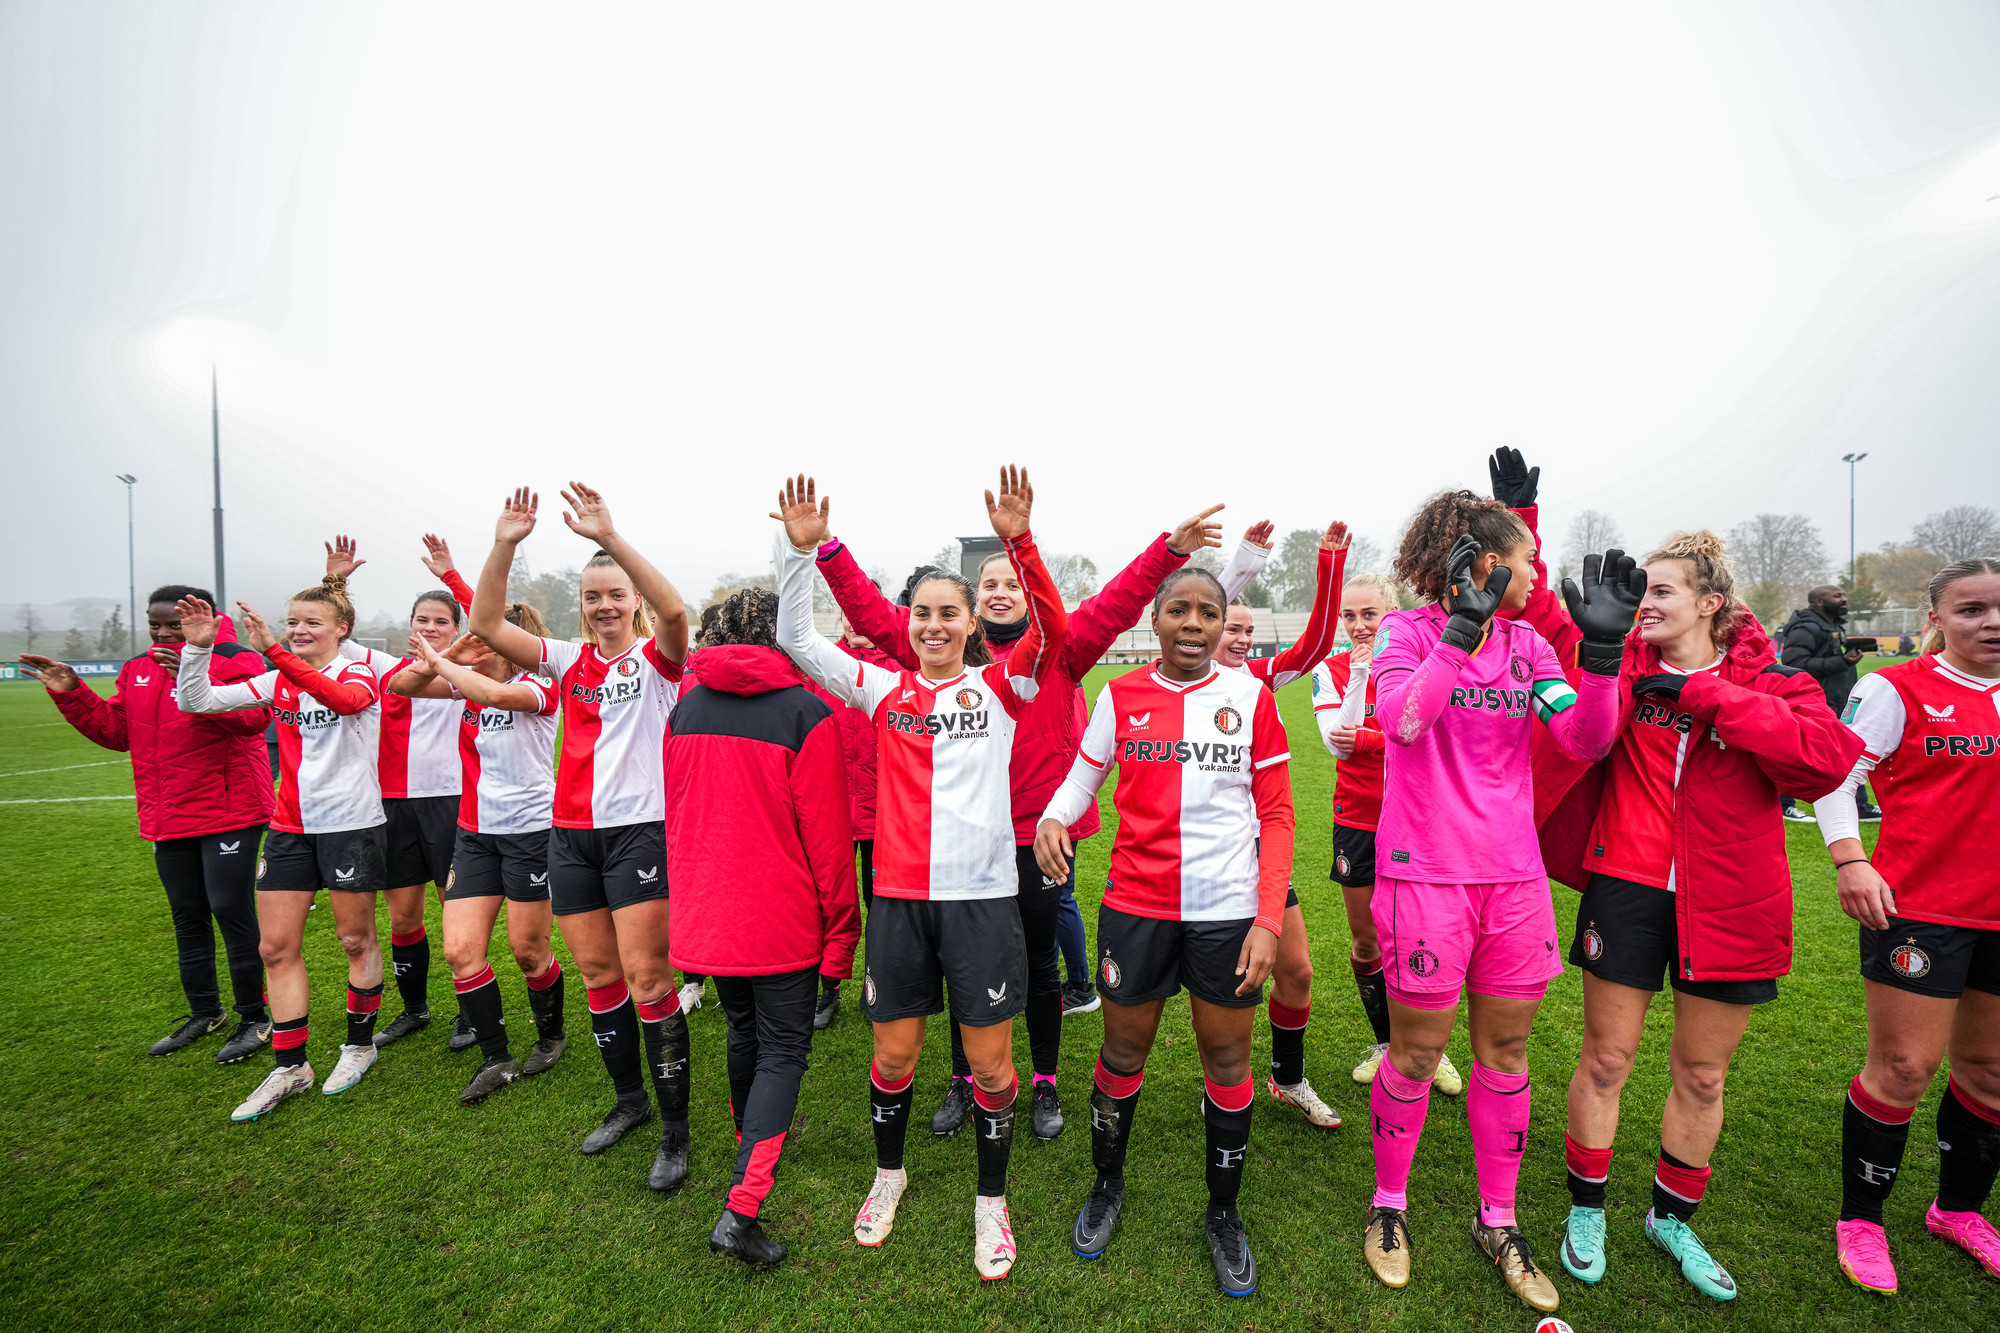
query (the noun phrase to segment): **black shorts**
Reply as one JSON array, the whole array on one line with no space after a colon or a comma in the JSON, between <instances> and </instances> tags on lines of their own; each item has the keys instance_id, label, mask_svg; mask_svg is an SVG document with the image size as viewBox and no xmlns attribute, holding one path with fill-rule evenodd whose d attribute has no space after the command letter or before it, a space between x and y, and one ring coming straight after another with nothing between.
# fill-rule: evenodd
<instances>
[{"instance_id":1,"label":"black shorts","mask_svg":"<svg viewBox=\"0 0 2000 1333\"><path fill-rule=\"evenodd\" d=\"M312 893L323 887L336 892L381 892L390 886L385 875L385 825L378 825L367 828L318 834L299 834L272 829L265 838L256 886L258 891L300 891Z\"/></svg>"},{"instance_id":2,"label":"black shorts","mask_svg":"<svg viewBox=\"0 0 2000 1333\"><path fill-rule=\"evenodd\" d=\"M1580 898L1575 933L1567 960L1604 981L1656 993L1666 977L1675 991L1727 1004L1756 1005L1777 999L1777 979L1710 981L1681 979L1675 972L1678 938L1675 895L1663 889L1594 873Z\"/></svg>"},{"instance_id":3,"label":"black shorts","mask_svg":"<svg viewBox=\"0 0 2000 1333\"><path fill-rule=\"evenodd\" d=\"M1185 922L1155 919L1128 914L1100 904L1097 937L1100 958L1096 984L1105 1000L1131 1007L1167 998L1182 989L1210 1004L1231 1008L1253 1008L1263 1000L1263 987L1242 995L1235 994L1240 982L1236 969L1244 941L1254 919Z\"/></svg>"},{"instance_id":4,"label":"black shorts","mask_svg":"<svg viewBox=\"0 0 2000 1333\"><path fill-rule=\"evenodd\" d=\"M1370 887L1375 883L1376 831L1334 825L1332 839L1334 857L1328 879L1345 887Z\"/></svg>"},{"instance_id":5,"label":"black shorts","mask_svg":"<svg viewBox=\"0 0 2000 1333\"><path fill-rule=\"evenodd\" d=\"M557 827L551 830L548 845L548 871L554 915L560 916L607 908L613 910L649 900L668 898L668 885L663 822L650 821L601 829L574 829Z\"/></svg>"},{"instance_id":6,"label":"black shorts","mask_svg":"<svg viewBox=\"0 0 2000 1333\"><path fill-rule=\"evenodd\" d=\"M444 884L452 872L460 798L456 796L385 798L388 885L399 888L428 883Z\"/></svg>"},{"instance_id":7,"label":"black shorts","mask_svg":"<svg viewBox=\"0 0 2000 1333\"><path fill-rule=\"evenodd\" d=\"M878 892L865 928L863 1010L869 1021L879 1023L943 1012L948 981L953 1020L966 1027L983 1027L1005 1022L1025 1008L1028 988L1028 960L1020 913L1013 897L936 901L891 897Z\"/></svg>"},{"instance_id":8,"label":"black shorts","mask_svg":"<svg viewBox=\"0 0 2000 1333\"><path fill-rule=\"evenodd\" d=\"M551 899L549 863L549 829L517 834L487 834L460 830L444 896L447 901L479 897L504 896L512 902L545 902Z\"/></svg>"},{"instance_id":9,"label":"black shorts","mask_svg":"<svg viewBox=\"0 0 2000 1333\"><path fill-rule=\"evenodd\" d=\"M1875 931L1864 926L1860 930L1861 976L1911 993L1957 1000L1967 988L2000 996L2000 931L1890 917L1887 931Z\"/></svg>"}]
</instances>

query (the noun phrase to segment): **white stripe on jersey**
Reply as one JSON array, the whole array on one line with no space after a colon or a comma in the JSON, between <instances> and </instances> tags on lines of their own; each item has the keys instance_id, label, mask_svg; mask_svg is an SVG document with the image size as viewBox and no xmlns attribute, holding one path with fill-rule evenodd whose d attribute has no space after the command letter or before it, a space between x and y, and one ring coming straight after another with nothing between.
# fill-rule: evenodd
<instances>
[{"instance_id":1,"label":"white stripe on jersey","mask_svg":"<svg viewBox=\"0 0 2000 1333\"><path fill-rule=\"evenodd\" d=\"M552 821L555 787L555 748L559 727L559 705L553 681L524 671L511 678L510 684L528 683L543 697L544 707L536 713L483 706L457 696L444 701L460 711L459 745L464 771L458 825L468 831L489 834L517 834L549 829Z\"/></svg>"},{"instance_id":2,"label":"white stripe on jersey","mask_svg":"<svg viewBox=\"0 0 2000 1333\"><path fill-rule=\"evenodd\" d=\"M664 819L664 748L668 718L679 694L680 668L662 655L651 638L641 640L613 659L603 657L595 646L542 638L543 670L557 682L563 722L561 754L556 783L554 825L569 828L608 828Z\"/></svg>"}]
</instances>

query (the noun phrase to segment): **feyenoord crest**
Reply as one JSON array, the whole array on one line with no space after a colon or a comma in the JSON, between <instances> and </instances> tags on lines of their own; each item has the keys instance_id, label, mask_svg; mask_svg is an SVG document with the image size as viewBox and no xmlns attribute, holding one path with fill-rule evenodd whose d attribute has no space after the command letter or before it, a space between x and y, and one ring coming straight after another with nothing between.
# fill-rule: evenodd
<instances>
[{"instance_id":1,"label":"feyenoord crest","mask_svg":"<svg viewBox=\"0 0 2000 1333\"><path fill-rule=\"evenodd\" d=\"M1419 946L1407 956L1406 965L1412 974L1421 978L1427 978L1436 974L1440 967L1440 959L1436 953L1423 946L1423 941L1419 940Z\"/></svg>"},{"instance_id":2,"label":"feyenoord crest","mask_svg":"<svg viewBox=\"0 0 2000 1333\"><path fill-rule=\"evenodd\" d=\"M1122 979L1122 970L1112 957L1107 953L1103 956L1100 966L1100 979L1107 988L1115 990L1120 986Z\"/></svg>"},{"instance_id":3,"label":"feyenoord crest","mask_svg":"<svg viewBox=\"0 0 2000 1333\"><path fill-rule=\"evenodd\" d=\"M260 881L265 875L267 862L265 858L260 855L257 868L256 879Z\"/></svg>"},{"instance_id":4,"label":"feyenoord crest","mask_svg":"<svg viewBox=\"0 0 2000 1333\"><path fill-rule=\"evenodd\" d=\"M1931 961L1927 953L1917 945L1913 937L1907 937L1906 942L1895 947L1890 954L1889 963L1897 973L1907 978L1921 978L1931 970Z\"/></svg>"},{"instance_id":5,"label":"feyenoord crest","mask_svg":"<svg viewBox=\"0 0 2000 1333\"><path fill-rule=\"evenodd\" d=\"M1340 875L1346 877L1351 875L1352 868L1350 859L1344 851L1336 854L1336 866Z\"/></svg>"},{"instance_id":6,"label":"feyenoord crest","mask_svg":"<svg viewBox=\"0 0 2000 1333\"><path fill-rule=\"evenodd\" d=\"M1517 655L1511 658L1510 667L1510 672L1514 680L1521 683L1527 683L1532 675L1532 670L1528 661L1523 657Z\"/></svg>"},{"instance_id":7,"label":"feyenoord crest","mask_svg":"<svg viewBox=\"0 0 2000 1333\"><path fill-rule=\"evenodd\" d=\"M867 1004L872 1007L876 1001L877 993L876 986L872 977L872 970L864 970L864 998Z\"/></svg>"},{"instance_id":8,"label":"feyenoord crest","mask_svg":"<svg viewBox=\"0 0 2000 1333\"><path fill-rule=\"evenodd\" d=\"M1217 710L1213 719L1214 725L1221 734L1232 737L1241 730L1243 723L1241 713L1232 706L1225 705Z\"/></svg>"},{"instance_id":9,"label":"feyenoord crest","mask_svg":"<svg viewBox=\"0 0 2000 1333\"><path fill-rule=\"evenodd\" d=\"M979 690L968 687L959 690L955 696L955 700L961 710L968 711L975 711L983 705L983 695Z\"/></svg>"},{"instance_id":10,"label":"feyenoord crest","mask_svg":"<svg viewBox=\"0 0 2000 1333\"><path fill-rule=\"evenodd\" d=\"M449 894L455 884L456 870L454 865L448 871L447 882L445 888L446 893Z\"/></svg>"},{"instance_id":11,"label":"feyenoord crest","mask_svg":"<svg viewBox=\"0 0 2000 1333\"><path fill-rule=\"evenodd\" d=\"M617 670L620 675L629 677L637 674L640 668L636 658L628 657L619 662Z\"/></svg>"},{"instance_id":12,"label":"feyenoord crest","mask_svg":"<svg viewBox=\"0 0 2000 1333\"><path fill-rule=\"evenodd\" d=\"M1604 942L1600 934L1593 929L1588 929L1584 932L1583 941L1583 950L1586 960L1594 963L1600 960L1604 953Z\"/></svg>"}]
</instances>

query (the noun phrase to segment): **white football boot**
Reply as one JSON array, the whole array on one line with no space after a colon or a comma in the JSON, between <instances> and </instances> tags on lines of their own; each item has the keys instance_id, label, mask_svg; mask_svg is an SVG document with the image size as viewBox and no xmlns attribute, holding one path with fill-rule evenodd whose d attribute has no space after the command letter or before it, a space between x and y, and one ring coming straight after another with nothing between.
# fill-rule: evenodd
<instances>
[{"instance_id":1,"label":"white football boot","mask_svg":"<svg viewBox=\"0 0 2000 1333\"><path fill-rule=\"evenodd\" d=\"M292 1066L275 1068L248 1098L235 1108L231 1117L233 1121L242 1122L255 1120L269 1113L283 1100L295 1094L309 1090L313 1086L314 1075L309 1063Z\"/></svg>"},{"instance_id":2,"label":"white football boot","mask_svg":"<svg viewBox=\"0 0 2000 1333\"><path fill-rule=\"evenodd\" d=\"M854 1235L858 1244L870 1248L880 1246L893 1228L897 1207L908 1182L907 1173L904 1169L888 1170L878 1168L876 1179L855 1220Z\"/></svg>"},{"instance_id":3,"label":"white football boot","mask_svg":"<svg viewBox=\"0 0 2000 1333\"><path fill-rule=\"evenodd\" d=\"M341 1054L334 1070L322 1085L322 1094L330 1096L344 1092L358 1083L376 1061L378 1054L377 1048L370 1044L356 1046L343 1043L340 1048Z\"/></svg>"}]
</instances>

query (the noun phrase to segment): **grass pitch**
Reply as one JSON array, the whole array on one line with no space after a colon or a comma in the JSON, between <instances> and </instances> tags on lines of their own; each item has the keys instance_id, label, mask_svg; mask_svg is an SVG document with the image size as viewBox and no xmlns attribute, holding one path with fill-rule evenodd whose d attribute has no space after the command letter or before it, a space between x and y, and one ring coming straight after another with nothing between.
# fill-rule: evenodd
<instances>
[{"instance_id":1,"label":"grass pitch","mask_svg":"<svg viewBox=\"0 0 2000 1333\"><path fill-rule=\"evenodd\" d=\"M391 1049L352 1094L299 1097L262 1124L232 1125L226 1117L272 1062L216 1067L213 1040L160 1061L145 1052L182 1012L169 918L129 801L73 799L130 794L130 769L72 732L33 684L0 686L0 802L0 827L0 1017L0 1256L0 1328L880 1328L1533 1329L1535 1315L1512 1299L1467 1237L1476 1183L1459 1102L1436 1096L1412 1185L1415 1281L1402 1293L1377 1286L1357 1250L1371 1178L1365 1091L1347 1077L1368 1034L1352 990L1339 894L1326 882L1333 763L1319 744L1301 685L1283 692L1301 828L1296 872L1319 971L1307 1069L1349 1124L1327 1135L1260 1098L1242 1210L1263 1271L1260 1292L1238 1303L1216 1293L1203 1241L1199 1072L1183 999L1169 1005L1130 1155L1128 1205L1108 1258L1085 1264L1068 1250L1069 1225L1090 1184L1087 1083L1102 1025L1096 1014L1068 1020L1062 1084L1070 1126L1053 1145L1018 1136L1009 1197L1022 1259L1007 1281L981 1285L971 1268L972 1143L923 1133L948 1069L941 1021L924 1053L908 1163L913 1183L883 1250L857 1249L849 1225L873 1172L864 1086L870 1046L851 993L837 1023L820 1038L765 1223L793 1257L764 1275L706 1252L733 1166L720 1012L694 1014L693 1171L678 1195L661 1200L644 1188L654 1142L644 1132L598 1160L574 1150L609 1104L578 984L569 986L570 1052L555 1070L468 1110L456 1104L475 1057L446 1055L447 1020ZM1531 1044L1535 1128L1521 1182L1522 1223L1562 1290L1562 1316L1577 1329L1991 1329L2000 1326L2000 1286L1921 1228L1937 1170L1930 1132L1942 1079L1916 1115L1903 1184L1887 1213L1905 1294L1888 1300L1849 1287L1833 1262L1841 1097L1862 1060L1864 1035L1854 927L1838 910L1815 828L1791 825L1799 922L1797 970L1753 1021L1730 1080L1728 1118L1699 1232L1743 1289L1733 1306L1711 1304L1642 1237L1665 1075L1669 999L1658 1004L1626 1103L1611 1179L1609 1275L1593 1290L1561 1274L1563 1092L1579 1049L1581 989L1574 969L1554 985ZM323 1077L340 1035L344 964L325 910L313 914L306 947L316 995L312 1063ZM1083 845L1079 893L1091 927L1112 835ZM530 1029L525 994L501 947L494 954L517 1040ZM432 971L432 1004L446 1020L454 1007L441 954ZM1557 915L1567 944L1575 898L1558 886ZM1470 1068L1462 1027L1452 1055Z\"/></svg>"}]
</instances>

